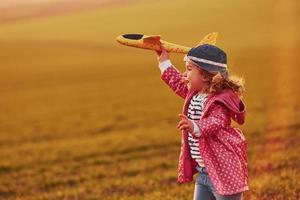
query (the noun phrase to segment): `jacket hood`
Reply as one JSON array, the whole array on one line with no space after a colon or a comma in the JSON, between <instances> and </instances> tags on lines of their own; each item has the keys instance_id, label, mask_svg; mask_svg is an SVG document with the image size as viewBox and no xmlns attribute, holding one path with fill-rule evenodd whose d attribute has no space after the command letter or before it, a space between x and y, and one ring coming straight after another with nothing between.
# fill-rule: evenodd
<instances>
[{"instance_id":1,"label":"jacket hood","mask_svg":"<svg viewBox=\"0 0 300 200\"><path fill-rule=\"evenodd\" d=\"M212 97L213 99L213 101L217 101L223 103L231 112L231 118L239 124L243 124L245 119L245 115L246 109L244 102L240 99L238 95L236 95L231 89L227 89L223 91L223 92Z\"/></svg>"}]
</instances>

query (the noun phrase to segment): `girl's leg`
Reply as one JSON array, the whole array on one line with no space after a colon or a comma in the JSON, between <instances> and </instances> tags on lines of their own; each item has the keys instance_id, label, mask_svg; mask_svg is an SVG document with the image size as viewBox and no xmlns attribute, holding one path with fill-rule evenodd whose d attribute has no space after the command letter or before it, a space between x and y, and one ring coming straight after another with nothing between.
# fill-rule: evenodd
<instances>
[{"instance_id":1,"label":"girl's leg","mask_svg":"<svg viewBox=\"0 0 300 200\"><path fill-rule=\"evenodd\" d=\"M211 192L205 185L199 184L195 184L194 195L194 196L193 200L215 200L215 198L213 194Z\"/></svg>"},{"instance_id":2,"label":"girl's leg","mask_svg":"<svg viewBox=\"0 0 300 200\"><path fill-rule=\"evenodd\" d=\"M217 200L242 200L242 193L239 193L231 195L221 195L214 193L214 195L216 199Z\"/></svg>"},{"instance_id":3,"label":"girl's leg","mask_svg":"<svg viewBox=\"0 0 300 200\"><path fill-rule=\"evenodd\" d=\"M206 180L206 176L199 173L196 179L195 184L194 192L194 196L193 200L215 200L215 198L213 194L207 186L206 184L205 186Z\"/></svg>"},{"instance_id":4,"label":"girl's leg","mask_svg":"<svg viewBox=\"0 0 300 200\"><path fill-rule=\"evenodd\" d=\"M210 178L207 173L206 180L206 184L207 188L213 195L215 200L242 200L242 197L243 193L239 193L231 195L220 195L216 193L213 185L211 182Z\"/></svg>"}]
</instances>

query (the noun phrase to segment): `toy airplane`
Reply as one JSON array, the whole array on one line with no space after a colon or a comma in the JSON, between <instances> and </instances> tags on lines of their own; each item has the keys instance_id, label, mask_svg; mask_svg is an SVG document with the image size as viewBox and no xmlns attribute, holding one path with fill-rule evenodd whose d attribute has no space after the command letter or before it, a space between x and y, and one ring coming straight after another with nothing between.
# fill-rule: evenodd
<instances>
[{"instance_id":1,"label":"toy airplane","mask_svg":"<svg viewBox=\"0 0 300 200\"><path fill-rule=\"evenodd\" d=\"M148 35L138 34L125 34L117 37L116 40L120 43L124 45L139 48L153 50L160 51L161 49L162 44L168 52L183 53L185 54L192 48L168 42L161 40L161 39L160 35L146 36ZM197 46L203 44L208 44L215 45L218 34L217 32L212 32L205 36Z\"/></svg>"}]
</instances>

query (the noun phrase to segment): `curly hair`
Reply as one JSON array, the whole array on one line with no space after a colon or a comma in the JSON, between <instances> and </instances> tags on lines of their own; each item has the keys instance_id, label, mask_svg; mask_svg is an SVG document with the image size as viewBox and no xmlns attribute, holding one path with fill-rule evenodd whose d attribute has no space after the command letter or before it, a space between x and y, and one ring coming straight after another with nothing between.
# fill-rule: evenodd
<instances>
[{"instance_id":1,"label":"curly hair","mask_svg":"<svg viewBox=\"0 0 300 200\"><path fill-rule=\"evenodd\" d=\"M244 84L245 82L244 78L235 76L228 75L228 73L226 76L219 74L221 73L213 74L203 69L200 69L200 74L201 72L204 76L204 77L208 79L207 83L208 85L205 92L206 92L209 94L214 94L219 93L225 89L230 89L236 94L241 97L243 94L245 90Z\"/></svg>"}]
</instances>

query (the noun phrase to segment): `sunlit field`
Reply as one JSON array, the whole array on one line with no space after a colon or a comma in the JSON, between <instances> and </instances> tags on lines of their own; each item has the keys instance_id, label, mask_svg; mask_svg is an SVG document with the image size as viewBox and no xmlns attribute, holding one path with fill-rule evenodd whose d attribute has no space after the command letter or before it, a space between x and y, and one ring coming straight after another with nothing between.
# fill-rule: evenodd
<instances>
[{"instance_id":1,"label":"sunlit field","mask_svg":"<svg viewBox=\"0 0 300 200\"><path fill-rule=\"evenodd\" d=\"M196 46L208 32L219 31L219 36L217 44L227 52L230 72L246 79L246 92L243 97L247 108L246 123L242 126L234 125L243 130L248 142L249 177L250 189L244 195L244 200L300 200L300 142L300 90L299 77L300 73L299 2L295 0L286 1L256 0L249 2L235 0L229 1L184 1L176 0L154 1L150 0L134 1L103 1L97 5L87 1L56 1L48 3L32 4L18 6L21 1L17 1L9 8L7 1L0 1L0 25L0 199L20 199L24 200L43 199L55 200L59 199L148 200L189 200L193 198L194 183L177 185L177 169L181 138L180 131L176 128L184 101L174 94L161 80L155 52L122 46L114 40L118 35L128 33L159 34L165 40L187 46ZM172 62L180 71L184 71L183 54L170 54Z\"/></svg>"}]
</instances>

